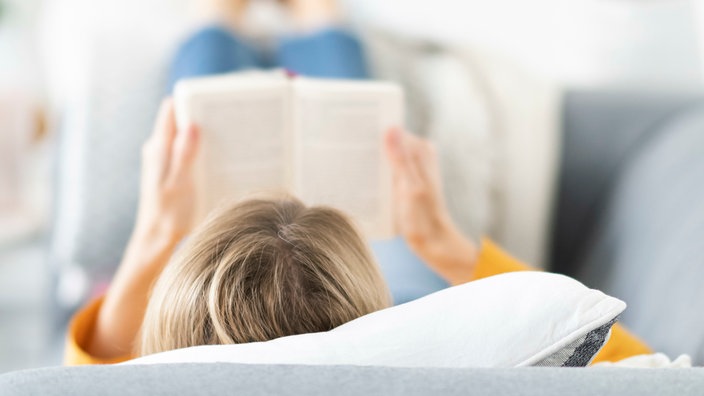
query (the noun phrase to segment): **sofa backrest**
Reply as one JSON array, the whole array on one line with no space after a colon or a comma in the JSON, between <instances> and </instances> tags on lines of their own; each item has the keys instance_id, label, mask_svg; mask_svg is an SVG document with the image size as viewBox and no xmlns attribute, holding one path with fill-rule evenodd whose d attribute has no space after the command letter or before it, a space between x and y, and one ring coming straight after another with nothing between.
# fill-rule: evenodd
<instances>
[{"instance_id":1,"label":"sofa backrest","mask_svg":"<svg viewBox=\"0 0 704 396\"><path fill-rule=\"evenodd\" d=\"M655 349L671 356L690 354L695 364L704 364L704 318L699 311L704 299L701 281L704 276L704 154L704 99L701 94L673 93L603 92L574 92L565 97L563 162L553 246L554 269L574 276L589 286L624 300L629 306L620 320Z\"/></svg>"},{"instance_id":2,"label":"sofa backrest","mask_svg":"<svg viewBox=\"0 0 704 396\"><path fill-rule=\"evenodd\" d=\"M665 92L660 91L642 92L634 90L566 90L562 106L562 156L554 216L550 266L552 270L572 275L577 273L610 195L618 182L617 176L642 147L648 144L652 135L658 133L665 125L704 97L703 93Z\"/></svg>"}]
</instances>

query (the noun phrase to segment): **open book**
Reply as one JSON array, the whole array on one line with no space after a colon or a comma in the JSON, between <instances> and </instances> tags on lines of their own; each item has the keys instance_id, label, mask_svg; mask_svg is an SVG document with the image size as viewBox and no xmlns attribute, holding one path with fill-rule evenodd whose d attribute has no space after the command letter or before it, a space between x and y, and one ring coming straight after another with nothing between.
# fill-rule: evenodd
<instances>
[{"instance_id":1,"label":"open book","mask_svg":"<svg viewBox=\"0 0 704 396\"><path fill-rule=\"evenodd\" d=\"M235 200L257 192L289 192L311 205L323 204L337 208L350 215L368 238L385 238L393 235L393 227L390 174L382 148L382 137L386 128L403 124L403 93L398 86L390 83L337 80L323 80L298 77L292 78L282 71L269 72L247 72L184 80L178 83L175 90L175 104L178 123L181 130L191 122L199 125L202 131L202 144L197 169L201 207L199 211L201 218L224 202Z\"/></svg>"}]
</instances>

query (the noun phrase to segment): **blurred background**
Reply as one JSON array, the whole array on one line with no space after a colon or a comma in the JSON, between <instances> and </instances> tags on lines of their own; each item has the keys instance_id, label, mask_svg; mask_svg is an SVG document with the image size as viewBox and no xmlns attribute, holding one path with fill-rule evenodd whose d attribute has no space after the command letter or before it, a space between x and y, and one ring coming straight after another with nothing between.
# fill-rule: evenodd
<instances>
[{"instance_id":1,"label":"blurred background","mask_svg":"<svg viewBox=\"0 0 704 396\"><path fill-rule=\"evenodd\" d=\"M438 142L447 192L453 214L469 235L490 235L519 257L542 268L564 272L627 301L630 307L622 320L656 348L669 354L690 353L698 365L704 363L704 318L697 310L704 301L701 280L704 273L704 52L704 0L344 0L348 23L362 35L376 77L403 83L407 93L410 128ZM159 100L164 94L169 61L179 43L202 22L194 16L192 0L0 0L0 373L18 369L60 364L65 324L75 308L103 290L118 262L132 226L136 201L140 145L149 133ZM275 1L259 0L250 18L259 36L280 28Z\"/></svg>"}]
</instances>

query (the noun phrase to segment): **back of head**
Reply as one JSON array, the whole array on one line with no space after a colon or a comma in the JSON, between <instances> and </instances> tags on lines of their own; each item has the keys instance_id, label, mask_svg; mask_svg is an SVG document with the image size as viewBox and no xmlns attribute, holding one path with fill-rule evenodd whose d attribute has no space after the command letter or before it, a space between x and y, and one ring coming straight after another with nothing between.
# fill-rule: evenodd
<instances>
[{"instance_id":1,"label":"back of head","mask_svg":"<svg viewBox=\"0 0 704 396\"><path fill-rule=\"evenodd\" d=\"M185 243L157 281L145 315L140 348L141 355L198 345L240 343L263 341L289 335L326 331L371 312L387 307L389 303L389 294L378 268L361 237L344 215L333 209L321 207L307 207L293 198L251 200L240 203L215 215Z\"/></svg>"}]
</instances>

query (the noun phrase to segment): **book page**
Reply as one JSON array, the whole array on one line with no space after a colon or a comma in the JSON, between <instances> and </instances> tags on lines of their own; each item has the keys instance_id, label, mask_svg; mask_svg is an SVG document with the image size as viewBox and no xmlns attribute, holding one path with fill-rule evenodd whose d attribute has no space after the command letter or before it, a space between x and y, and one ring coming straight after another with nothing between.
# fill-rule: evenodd
<instances>
[{"instance_id":1,"label":"book page","mask_svg":"<svg viewBox=\"0 0 704 396\"><path fill-rule=\"evenodd\" d=\"M284 191L289 188L291 176L288 172L290 160L290 84L286 78L267 78L259 74L254 76L224 76L186 81L176 88L176 107L181 131L190 121L201 127L202 143L197 166L197 177L200 204L199 219L203 218L216 207L258 192Z\"/></svg>"},{"instance_id":2,"label":"book page","mask_svg":"<svg viewBox=\"0 0 704 396\"><path fill-rule=\"evenodd\" d=\"M319 80L297 79L294 83L294 167L295 171L294 186L296 194L309 204L320 204L335 207L350 215L367 237L373 239L393 237L393 221L390 172L383 150L383 134L390 126L403 126L402 94L401 89L392 84L368 82L343 82Z\"/></svg>"}]
</instances>

